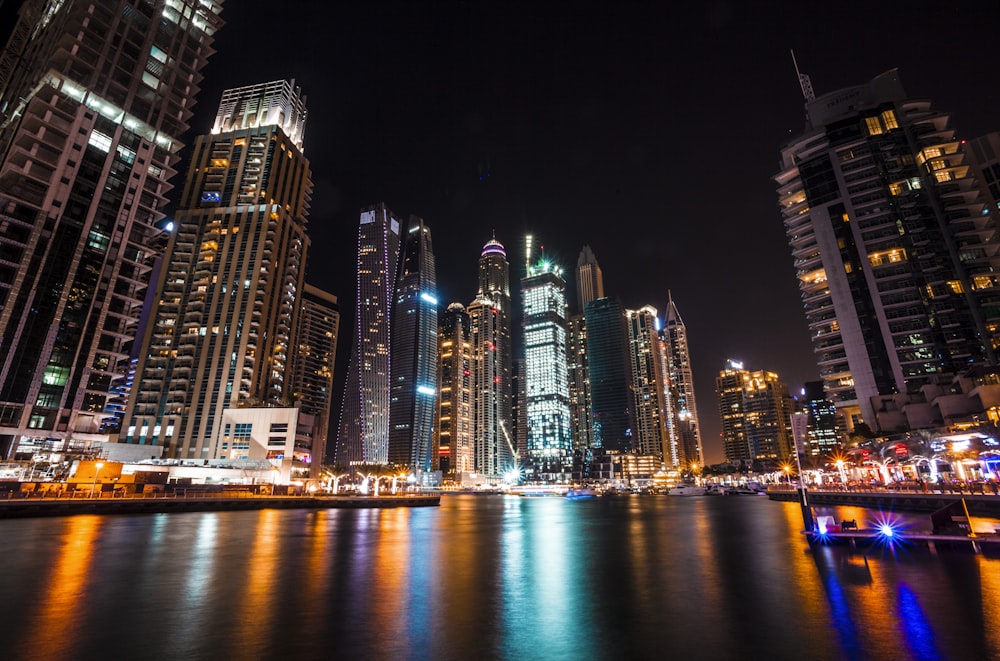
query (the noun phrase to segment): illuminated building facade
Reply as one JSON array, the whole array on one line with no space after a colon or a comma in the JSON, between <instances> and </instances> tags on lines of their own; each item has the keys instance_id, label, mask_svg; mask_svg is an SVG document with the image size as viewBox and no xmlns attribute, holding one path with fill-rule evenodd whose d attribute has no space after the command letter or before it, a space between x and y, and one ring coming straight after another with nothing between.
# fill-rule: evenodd
<instances>
[{"instance_id":1,"label":"illuminated building facade","mask_svg":"<svg viewBox=\"0 0 1000 661\"><path fill-rule=\"evenodd\" d=\"M420 218L412 217L402 240L392 331L388 462L408 466L419 475L430 472L435 459L434 440L434 420L437 404L437 383L438 371L437 356L438 320L435 264L430 230Z\"/></svg>"},{"instance_id":2,"label":"illuminated building facade","mask_svg":"<svg viewBox=\"0 0 1000 661\"><path fill-rule=\"evenodd\" d=\"M932 108L928 100L908 98L894 69L867 83L815 98L806 90L807 129L782 147L782 171L775 177L779 204L797 272L802 300L825 392L844 416L849 430L862 419L875 429L877 423L871 399L876 396L910 392L973 366L994 364L1000 333L1000 293L997 289L1000 255L995 208L990 210L984 188L970 166L968 146L958 139L948 114Z\"/></svg>"},{"instance_id":3,"label":"illuminated building facade","mask_svg":"<svg viewBox=\"0 0 1000 661\"><path fill-rule=\"evenodd\" d=\"M348 371L335 455L336 463L346 466L361 463L388 463L390 384L390 323L396 292L396 274L400 241L400 221L383 203L361 211L358 235L358 272L354 344Z\"/></svg>"},{"instance_id":4,"label":"illuminated building facade","mask_svg":"<svg viewBox=\"0 0 1000 661\"><path fill-rule=\"evenodd\" d=\"M295 342L296 351L292 357L293 375L292 379L293 397L303 412L314 417L315 427L312 434L314 453L313 470L318 473L327 448L331 415L334 371L340 320L340 314L336 296L306 283L300 298L300 309Z\"/></svg>"},{"instance_id":5,"label":"illuminated building facade","mask_svg":"<svg viewBox=\"0 0 1000 661\"><path fill-rule=\"evenodd\" d=\"M587 360L586 321L584 314L571 315L567 323L567 362L573 445L574 449L593 448L593 425L589 373L589 365Z\"/></svg>"},{"instance_id":6,"label":"illuminated building facade","mask_svg":"<svg viewBox=\"0 0 1000 661\"><path fill-rule=\"evenodd\" d=\"M136 396L130 400L120 438L121 442L164 446L164 455L171 458L216 459L224 409L233 407L291 407L294 393L292 364L308 244L306 222L312 186L310 168L301 148L306 109L292 80L226 90L211 134L197 137L171 237L136 372ZM263 112L261 107L282 107L281 111Z\"/></svg>"},{"instance_id":7,"label":"illuminated building facade","mask_svg":"<svg viewBox=\"0 0 1000 661\"><path fill-rule=\"evenodd\" d=\"M219 0L64 2L26 0L0 57L0 242L4 247L0 283L0 457L22 442L96 438L104 419L122 415L109 406L109 395L127 375L136 325L154 260L166 198L197 93L202 69L212 51L213 34L221 25Z\"/></svg>"},{"instance_id":8,"label":"illuminated building facade","mask_svg":"<svg viewBox=\"0 0 1000 661\"><path fill-rule=\"evenodd\" d=\"M571 416L573 428L573 444L576 449L595 447L594 427L587 348L587 332L585 310L587 303L604 297L603 275L595 256L589 246L584 246L578 258L576 274L578 313L569 317L568 324L568 362Z\"/></svg>"},{"instance_id":9,"label":"illuminated building facade","mask_svg":"<svg viewBox=\"0 0 1000 661\"><path fill-rule=\"evenodd\" d=\"M503 245L493 238L484 245L479 261L477 298L466 308L469 314L474 361L473 405L475 470L490 481L498 481L513 465L515 452L512 419L512 392L511 303L509 285L509 266Z\"/></svg>"},{"instance_id":10,"label":"illuminated building facade","mask_svg":"<svg viewBox=\"0 0 1000 661\"><path fill-rule=\"evenodd\" d=\"M626 326L624 309L618 300L605 297L587 303L585 314L587 337L586 347L590 386L593 428L592 446L615 451L626 452L632 449L631 397L629 391L630 383Z\"/></svg>"},{"instance_id":11,"label":"illuminated building facade","mask_svg":"<svg viewBox=\"0 0 1000 661\"><path fill-rule=\"evenodd\" d=\"M439 320L438 349L439 373L439 391L436 429L438 462L433 468L441 471L443 475L461 483L464 476L473 473L475 469L473 422L473 379L474 356L471 337L469 316L462 304L457 302L449 305Z\"/></svg>"},{"instance_id":12,"label":"illuminated building facade","mask_svg":"<svg viewBox=\"0 0 1000 661\"><path fill-rule=\"evenodd\" d=\"M527 456L535 473L535 479L549 480L570 479L572 464L572 427L570 419L569 392L567 366L567 344L565 283L558 267L543 259L528 269L527 274L521 281L525 366L524 381L527 424Z\"/></svg>"},{"instance_id":13,"label":"illuminated building facade","mask_svg":"<svg viewBox=\"0 0 1000 661\"><path fill-rule=\"evenodd\" d=\"M661 334L665 342L668 368L668 381L671 397L671 410L670 423L673 428L670 433L673 442L677 444L677 456L675 464L689 466L693 463L704 465L702 444L687 331L672 295L668 295L668 305Z\"/></svg>"},{"instance_id":14,"label":"illuminated building facade","mask_svg":"<svg viewBox=\"0 0 1000 661\"><path fill-rule=\"evenodd\" d=\"M773 463L786 460L792 454L791 417L794 407L787 387L774 372L762 371L751 372L744 369L742 363L730 359L716 380L724 449L726 460L733 463L761 460Z\"/></svg>"},{"instance_id":15,"label":"illuminated building facade","mask_svg":"<svg viewBox=\"0 0 1000 661\"><path fill-rule=\"evenodd\" d=\"M666 355L663 342L657 330L657 310L651 306L646 306L638 310L626 310L626 320L628 336L628 357L630 364L630 389L635 421L633 439L633 450L638 454L658 457L662 461L676 462L677 451L668 434L668 423L670 416L669 392L666 381L667 374Z\"/></svg>"},{"instance_id":16,"label":"illuminated building facade","mask_svg":"<svg viewBox=\"0 0 1000 661\"><path fill-rule=\"evenodd\" d=\"M837 427L837 418L835 405L827 399L823 387L823 381L811 381L805 383L802 393L801 408L806 420L806 433L804 437L804 443L798 443L799 451L814 456L827 456L838 449L841 445Z\"/></svg>"}]
</instances>

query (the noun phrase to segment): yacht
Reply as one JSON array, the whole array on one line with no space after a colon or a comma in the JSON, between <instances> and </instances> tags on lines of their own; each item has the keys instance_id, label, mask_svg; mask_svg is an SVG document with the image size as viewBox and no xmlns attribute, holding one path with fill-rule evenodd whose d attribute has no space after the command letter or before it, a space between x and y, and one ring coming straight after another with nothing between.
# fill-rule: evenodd
<instances>
[{"instance_id":1,"label":"yacht","mask_svg":"<svg viewBox=\"0 0 1000 661\"><path fill-rule=\"evenodd\" d=\"M668 491L668 495L675 496L701 496L706 494L705 488L694 484L684 483L685 484L680 484L672 488Z\"/></svg>"}]
</instances>

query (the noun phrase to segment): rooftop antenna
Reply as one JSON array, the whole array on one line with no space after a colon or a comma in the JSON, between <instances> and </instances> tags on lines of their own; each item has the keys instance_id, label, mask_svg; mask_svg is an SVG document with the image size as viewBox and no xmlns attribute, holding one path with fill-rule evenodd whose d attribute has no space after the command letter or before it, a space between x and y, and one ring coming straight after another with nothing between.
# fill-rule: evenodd
<instances>
[{"instance_id":1,"label":"rooftop antenna","mask_svg":"<svg viewBox=\"0 0 1000 661\"><path fill-rule=\"evenodd\" d=\"M790 51L794 66L804 98L807 103L815 101L815 94L812 85L811 80L808 75L801 73L798 67L793 48Z\"/></svg>"}]
</instances>

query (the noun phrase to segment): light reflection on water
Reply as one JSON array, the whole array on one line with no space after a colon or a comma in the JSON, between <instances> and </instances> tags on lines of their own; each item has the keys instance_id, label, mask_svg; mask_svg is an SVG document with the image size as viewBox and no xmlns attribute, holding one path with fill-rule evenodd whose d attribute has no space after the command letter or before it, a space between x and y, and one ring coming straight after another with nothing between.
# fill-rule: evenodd
<instances>
[{"instance_id":1,"label":"light reflection on water","mask_svg":"<svg viewBox=\"0 0 1000 661\"><path fill-rule=\"evenodd\" d=\"M756 498L621 497L575 502L554 498L448 496L437 509L226 512L103 518L90 516L0 522L6 552L0 571L0 621L9 658L115 658L139 654L143 658L256 658L613 659L686 655L696 658L846 659L881 658L991 658L1000 648L1000 561L968 553L901 545L893 551L852 552L842 547L806 546L797 505ZM873 516L866 510L836 512L837 519Z\"/></svg>"}]
</instances>

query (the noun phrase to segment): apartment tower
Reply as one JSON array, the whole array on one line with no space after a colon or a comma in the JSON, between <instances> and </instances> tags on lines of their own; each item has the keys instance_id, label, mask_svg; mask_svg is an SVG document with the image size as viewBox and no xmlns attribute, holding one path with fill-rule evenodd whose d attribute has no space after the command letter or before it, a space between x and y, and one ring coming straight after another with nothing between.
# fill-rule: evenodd
<instances>
[{"instance_id":1,"label":"apartment tower","mask_svg":"<svg viewBox=\"0 0 1000 661\"><path fill-rule=\"evenodd\" d=\"M52 2L24 1L10 37L0 57L0 242L4 247L0 287L0 458L24 444L26 452L53 440L58 448L69 441L108 440L95 434L117 425L118 412L109 408L109 394L127 378L130 352L156 249L164 207L205 64L212 51L213 34L221 25L219 0L107 0L103 2Z\"/></svg>"},{"instance_id":2,"label":"apartment tower","mask_svg":"<svg viewBox=\"0 0 1000 661\"><path fill-rule=\"evenodd\" d=\"M291 407L294 399L292 362L308 245L306 226L312 185L309 164L302 151L307 111L294 81L281 80L225 90L211 133L197 137L156 294L137 367L133 398L128 403L120 438L121 442L164 446L164 456L197 460L220 458L215 442L220 439L223 411L228 408Z\"/></svg>"},{"instance_id":3,"label":"apartment tower","mask_svg":"<svg viewBox=\"0 0 1000 661\"><path fill-rule=\"evenodd\" d=\"M866 83L813 98L810 86L805 86L807 123L804 131L781 148L782 171L775 176L779 204L794 262L803 304L825 392L845 417L848 428L861 421L877 428L872 397L910 392L975 366L994 365L1000 334L1000 236L997 225L997 209L987 205L988 192L970 165L969 146L959 137L948 114L932 107L930 100L908 97L894 69Z\"/></svg>"}]
</instances>

